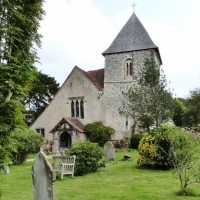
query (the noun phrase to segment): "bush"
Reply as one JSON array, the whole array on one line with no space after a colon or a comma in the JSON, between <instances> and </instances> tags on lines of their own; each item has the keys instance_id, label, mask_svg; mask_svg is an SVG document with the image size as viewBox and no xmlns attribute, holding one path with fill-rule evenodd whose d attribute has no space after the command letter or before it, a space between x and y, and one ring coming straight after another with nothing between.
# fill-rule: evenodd
<instances>
[{"instance_id":1,"label":"bush","mask_svg":"<svg viewBox=\"0 0 200 200\"><path fill-rule=\"evenodd\" d=\"M179 143L183 143L187 139L187 135L184 131L177 127L167 126L168 125L163 125L159 127L158 127L153 130L147 135L142 138L139 145L138 150L139 152L138 163L143 166L147 167L156 168L160 168L169 169L171 166L169 162L169 159L168 154L170 150L171 139L174 133L179 134L179 138L178 136L177 139Z\"/></svg>"},{"instance_id":2,"label":"bush","mask_svg":"<svg viewBox=\"0 0 200 200\"><path fill-rule=\"evenodd\" d=\"M32 153L34 152L40 148L44 142L44 138L40 133L39 135L36 131L28 129L21 129L17 128L19 129L15 129L15 131L11 133L11 138L14 144L14 149L11 154L12 154L12 160L13 164L22 164L26 161L28 153Z\"/></svg>"},{"instance_id":3,"label":"bush","mask_svg":"<svg viewBox=\"0 0 200 200\"><path fill-rule=\"evenodd\" d=\"M78 175L83 175L90 172L94 172L97 171L98 168L105 167L105 164L103 158L102 160L103 155L103 151L102 150L97 144L89 142L90 141L81 141L73 144L72 148L67 151L67 154L72 155L76 155L75 174Z\"/></svg>"},{"instance_id":4,"label":"bush","mask_svg":"<svg viewBox=\"0 0 200 200\"><path fill-rule=\"evenodd\" d=\"M141 139L142 139L144 135L140 134L133 134L130 140L130 144L131 148L136 149L138 149L139 143Z\"/></svg>"},{"instance_id":5,"label":"bush","mask_svg":"<svg viewBox=\"0 0 200 200\"><path fill-rule=\"evenodd\" d=\"M86 125L84 129L86 136L91 142L95 142L99 144L101 146L103 146L105 143L106 142L111 139L111 135L115 133L114 129L108 126L104 126L102 122L93 122L95 123L90 123Z\"/></svg>"}]
</instances>

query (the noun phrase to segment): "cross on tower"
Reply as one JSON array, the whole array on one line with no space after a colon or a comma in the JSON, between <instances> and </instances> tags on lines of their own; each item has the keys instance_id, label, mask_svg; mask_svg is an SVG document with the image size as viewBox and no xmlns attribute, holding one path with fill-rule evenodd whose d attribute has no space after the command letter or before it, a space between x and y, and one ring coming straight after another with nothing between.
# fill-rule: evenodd
<instances>
[{"instance_id":1,"label":"cross on tower","mask_svg":"<svg viewBox=\"0 0 200 200\"><path fill-rule=\"evenodd\" d=\"M130 6L133 6L133 13L135 13L135 6L138 5L133 2L133 5Z\"/></svg>"}]
</instances>

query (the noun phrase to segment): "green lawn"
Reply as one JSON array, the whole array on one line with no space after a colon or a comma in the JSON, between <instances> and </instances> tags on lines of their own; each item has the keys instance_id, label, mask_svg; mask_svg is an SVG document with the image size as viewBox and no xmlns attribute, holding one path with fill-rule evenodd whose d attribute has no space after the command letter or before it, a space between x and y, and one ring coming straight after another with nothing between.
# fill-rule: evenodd
<instances>
[{"instance_id":1,"label":"green lawn","mask_svg":"<svg viewBox=\"0 0 200 200\"><path fill-rule=\"evenodd\" d=\"M199 199L199 197L186 197L176 196L175 194L179 189L179 181L176 175L171 172L173 171L149 170L139 169L136 162L137 160L137 151L132 151L127 153L135 158L130 161L120 161L124 154L121 152L116 152L116 161L107 163L107 166L95 173L88 174L84 176L76 176L72 179L67 177L62 180L56 180L56 194L57 200L64 200L68 199L77 200L157 200L164 199L187 200ZM33 162L29 162L21 166L10 166L10 174L6 175L3 175L3 181L0 182L0 187L4 193L1 200L32 200L32 185L30 172ZM191 185L189 188L200 194L200 189L199 185Z\"/></svg>"}]
</instances>

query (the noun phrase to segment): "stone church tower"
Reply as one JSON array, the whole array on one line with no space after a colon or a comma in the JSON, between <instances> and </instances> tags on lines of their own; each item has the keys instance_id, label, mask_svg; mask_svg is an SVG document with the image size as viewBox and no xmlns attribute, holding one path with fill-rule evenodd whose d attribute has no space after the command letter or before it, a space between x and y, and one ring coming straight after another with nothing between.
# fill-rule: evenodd
<instances>
[{"instance_id":1,"label":"stone church tower","mask_svg":"<svg viewBox=\"0 0 200 200\"><path fill-rule=\"evenodd\" d=\"M135 82L134 77L138 72L139 69L143 66L143 62L145 58L153 57L158 65L159 67L162 63L162 62L158 47L154 44L147 32L135 14L133 13L127 22L116 37L107 50L102 53L105 58L104 81L104 95L106 107L105 118L105 125L110 126L116 130L116 133L113 139L120 139L130 137L132 130L132 120L126 117L119 116L118 108L120 107L122 98L122 91L126 90L126 88L131 86Z\"/></svg>"}]
</instances>

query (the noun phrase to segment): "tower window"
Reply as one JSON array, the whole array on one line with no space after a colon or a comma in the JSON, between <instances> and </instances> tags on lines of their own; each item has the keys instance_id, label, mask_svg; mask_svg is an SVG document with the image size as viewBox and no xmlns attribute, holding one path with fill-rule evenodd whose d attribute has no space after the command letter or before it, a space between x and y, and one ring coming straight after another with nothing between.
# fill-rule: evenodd
<instances>
[{"instance_id":1,"label":"tower window","mask_svg":"<svg viewBox=\"0 0 200 200\"><path fill-rule=\"evenodd\" d=\"M128 130L128 126L129 126L128 122L128 118L126 116L125 121L125 130Z\"/></svg>"},{"instance_id":2,"label":"tower window","mask_svg":"<svg viewBox=\"0 0 200 200\"><path fill-rule=\"evenodd\" d=\"M125 75L128 76L132 76L133 74L133 66L132 61L133 60L130 59L126 60L125 65Z\"/></svg>"}]
</instances>

